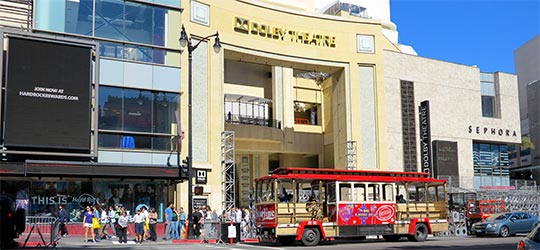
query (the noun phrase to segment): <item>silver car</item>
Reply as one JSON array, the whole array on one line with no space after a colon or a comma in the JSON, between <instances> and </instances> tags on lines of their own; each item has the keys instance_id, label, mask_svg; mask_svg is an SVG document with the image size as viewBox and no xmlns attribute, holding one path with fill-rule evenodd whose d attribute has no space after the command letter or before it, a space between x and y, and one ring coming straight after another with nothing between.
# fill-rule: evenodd
<instances>
[{"instance_id":1,"label":"silver car","mask_svg":"<svg viewBox=\"0 0 540 250\"><path fill-rule=\"evenodd\" d=\"M517 250L536 250L540 249L540 224L534 228L526 237L519 242L517 246Z\"/></svg>"},{"instance_id":2,"label":"silver car","mask_svg":"<svg viewBox=\"0 0 540 250\"><path fill-rule=\"evenodd\" d=\"M472 233L479 237L486 235L491 235L505 237L519 233L529 233L538 223L538 219L536 216L523 212L509 212L507 213L495 214L489 217L483 222L474 223L471 228Z\"/></svg>"}]
</instances>

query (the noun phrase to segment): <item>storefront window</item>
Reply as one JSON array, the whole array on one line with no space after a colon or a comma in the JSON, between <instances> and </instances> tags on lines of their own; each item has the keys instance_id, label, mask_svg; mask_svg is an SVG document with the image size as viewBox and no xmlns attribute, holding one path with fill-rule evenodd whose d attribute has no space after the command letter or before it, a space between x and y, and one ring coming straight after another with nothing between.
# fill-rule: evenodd
<instances>
[{"instance_id":1,"label":"storefront window","mask_svg":"<svg viewBox=\"0 0 540 250\"><path fill-rule=\"evenodd\" d=\"M167 197L163 190L167 190L163 182L128 182L124 181L98 182L76 181L2 181L1 184L3 195L8 195L13 200L22 206L24 203L24 197L27 197L27 214L30 216L55 216L59 205L63 205L69 214L69 222L81 222L83 218L84 208L88 206L98 205L106 210L111 206L125 207L128 212L128 215L132 215L143 206L149 208L154 207L158 213L158 220L162 219L166 202L163 197Z\"/></svg>"},{"instance_id":2,"label":"storefront window","mask_svg":"<svg viewBox=\"0 0 540 250\"><path fill-rule=\"evenodd\" d=\"M99 107L100 111L99 120L99 130L106 130L99 133L99 148L114 148L145 149L171 151L171 138L176 134L179 99L179 94L153 91L101 86L99 92ZM130 132L141 132L146 134L128 133ZM114 132L110 130L119 131Z\"/></svg>"}]
</instances>

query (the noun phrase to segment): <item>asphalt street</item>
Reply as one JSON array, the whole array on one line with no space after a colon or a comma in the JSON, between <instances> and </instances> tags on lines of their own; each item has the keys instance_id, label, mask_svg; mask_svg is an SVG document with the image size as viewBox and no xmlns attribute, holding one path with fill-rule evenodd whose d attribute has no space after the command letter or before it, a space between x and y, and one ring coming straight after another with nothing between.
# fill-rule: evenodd
<instances>
[{"instance_id":1,"label":"asphalt street","mask_svg":"<svg viewBox=\"0 0 540 250\"><path fill-rule=\"evenodd\" d=\"M339 241L327 242L315 247L305 247L300 245L288 246L287 247L277 244L242 243L236 244L194 243L183 243L160 240L156 242L143 242L141 245L129 240L127 244L120 244L114 240L105 240L95 243L85 243L82 237L72 237L62 238L58 243L58 249L150 249L160 250L169 249L233 249L237 250L248 249L256 249L265 250L272 249L276 250L293 249L326 249L331 250L335 249L344 250L348 249L393 250L418 249L423 250L433 249L442 250L501 250L510 250L516 249L516 245L524 235L519 235L514 237L503 238L489 237L485 238L467 237L430 237L424 242L410 242L404 239L398 242L387 242L383 240L374 239L370 239L363 241Z\"/></svg>"}]
</instances>

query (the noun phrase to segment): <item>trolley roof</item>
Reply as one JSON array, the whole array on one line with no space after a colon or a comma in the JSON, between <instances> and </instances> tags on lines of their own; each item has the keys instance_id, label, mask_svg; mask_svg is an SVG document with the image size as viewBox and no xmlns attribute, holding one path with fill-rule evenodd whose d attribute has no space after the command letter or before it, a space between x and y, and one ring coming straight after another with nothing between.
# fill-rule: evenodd
<instances>
[{"instance_id":1,"label":"trolley roof","mask_svg":"<svg viewBox=\"0 0 540 250\"><path fill-rule=\"evenodd\" d=\"M346 170L332 169L310 168L277 168L270 175L258 178L254 181L260 181L272 179L306 179L313 180L336 181L381 182L420 182L441 183L445 183L446 180L437 179L429 177L429 173L417 172L376 171L374 170Z\"/></svg>"}]
</instances>

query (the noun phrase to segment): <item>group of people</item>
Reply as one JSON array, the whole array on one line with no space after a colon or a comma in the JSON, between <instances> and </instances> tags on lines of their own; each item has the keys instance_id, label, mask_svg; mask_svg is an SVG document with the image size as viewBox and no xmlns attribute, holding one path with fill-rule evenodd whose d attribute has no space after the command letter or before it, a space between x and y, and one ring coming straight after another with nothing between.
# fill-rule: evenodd
<instances>
[{"instance_id":1,"label":"group of people","mask_svg":"<svg viewBox=\"0 0 540 250\"><path fill-rule=\"evenodd\" d=\"M147 211L146 206L142 205L133 216L129 216L126 207L114 206L109 206L107 209L97 204L92 206L87 206L83 215L83 225L85 236L85 242L98 242L104 239L118 238L118 243L127 243L128 227L130 222L134 224L135 238L136 244L140 244L145 240L157 241L156 227L158 215L154 207ZM176 239L181 239L181 235L184 235L187 230L188 223L191 223L193 234L198 237L201 235L201 229L210 230L214 232L219 221L230 221L240 224L242 230L249 227L250 217L249 209L236 207L219 215L208 206L194 208L191 218L188 221L187 214L182 207L176 208L171 201L164 212L165 232L163 239L167 240ZM69 234L65 225L69 216L61 204L58 208L57 218L60 224L59 233L64 237ZM205 222L207 226L205 229Z\"/></svg>"},{"instance_id":2,"label":"group of people","mask_svg":"<svg viewBox=\"0 0 540 250\"><path fill-rule=\"evenodd\" d=\"M145 240L156 241L157 237L156 230L156 225L158 216L156 210L152 207L148 212L145 206L143 206L137 210L136 214L131 218L129 218L125 207L114 206L109 206L108 211L97 205L92 206L87 206L83 219L83 225L85 233L85 242L89 242L88 239L90 233L92 242L97 242L103 239L110 239L118 237L118 243L127 243L128 226L131 221L133 222L135 226L136 244L140 244Z\"/></svg>"},{"instance_id":3,"label":"group of people","mask_svg":"<svg viewBox=\"0 0 540 250\"><path fill-rule=\"evenodd\" d=\"M187 230L188 222L192 223L194 236L201 236L201 230L204 226L204 222L218 222L218 216L217 212L212 210L209 206L205 206L200 209L196 206L194 209L190 220L188 221L187 215L183 208L181 207L177 210L171 201L165 211L165 240L176 239L181 239L181 235L184 235Z\"/></svg>"}]
</instances>

